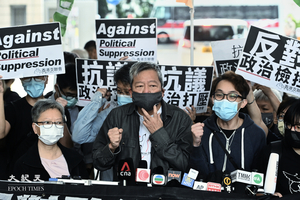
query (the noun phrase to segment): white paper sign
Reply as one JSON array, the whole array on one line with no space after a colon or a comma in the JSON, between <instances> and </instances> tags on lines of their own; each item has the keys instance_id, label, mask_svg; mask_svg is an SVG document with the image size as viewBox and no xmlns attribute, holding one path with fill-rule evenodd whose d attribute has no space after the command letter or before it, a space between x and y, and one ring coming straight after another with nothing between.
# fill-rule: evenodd
<instances>
[{"instance_id":1,"label":"white paper sign","mask_svg":"<svg viewBox=\"0 0 300 200\"><path fill-rule=\"evenodd\" d=\"M242 52L246 39L232 39L234 40L229 40L215 41L211 42L212 49L215 67L216 71L216 75L219 76L223 74L227 71L234 71L235 73L238 63L239 59L242 53Z\"/></svg>"},{"instance_id":2,"label":"white paper sign","mask_svg":"<svg viewBox=\"0 0 300 200\"><path fill-rule=\"evenodd\" d=\"M196 108L196 113L202 113L207 111L207 107L210 96L211 85L212 81L213 71L213 66L180 66L162 65L160 66L163 78L165 91L163 100L168 103L179 107L183 109L187 107L191 107L192 105Z\"/></svg>"},{"instance_id":3,"label":"white paper sign","mask_svg":"<svg viewBox=\"0 0 300 200\"><path fill-rule=\"evenodd\" d=\"M2 28L0 30L0 75L2 75L4 79L9 79L36 76L59 74L65 73L64 61L59 23L47 23L43 24Z\"/></svg>"},{"instance_id":4,"label":"white paper sign","mask_svg":"<svg viewBox=\"0 0 300 200\"><path fill-rule=\"evenodd\" d=\"M98 60L107 60L116 61L123 57L127 56L137 61L146 62L157 62L157 46L156 23L156 19L146 18L148 19L144 19L100 19L96 20L96 32L97 56Z\"/></svg>"},{"instance_id":5,"label":"white paper sign","mask_svg":"<svg viewBox=\"0 0 300 200\"><path fill-rule=\"evenodd\" d=\"M300 41L274 33L252 26L251 26L244 48L243 53L240 59L236 73L240 74L246 79L293 95L300 96Z\"/></svg>"}]
</instances>

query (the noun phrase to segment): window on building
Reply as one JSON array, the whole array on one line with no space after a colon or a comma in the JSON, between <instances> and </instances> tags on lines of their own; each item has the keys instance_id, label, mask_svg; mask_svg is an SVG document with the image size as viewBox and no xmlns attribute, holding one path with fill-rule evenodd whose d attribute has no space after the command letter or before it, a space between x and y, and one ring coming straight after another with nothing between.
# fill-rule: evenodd
<instances>
[{"instance_id":1,"label":"window on building","mask_svg":"<svg viewBox=\"0 0 300 200\"><path fill-rule=\"evenodd\" d=\"M11 26L24 25L26 25L26 5L11 5Z\"/></svg>"}]
</instances>

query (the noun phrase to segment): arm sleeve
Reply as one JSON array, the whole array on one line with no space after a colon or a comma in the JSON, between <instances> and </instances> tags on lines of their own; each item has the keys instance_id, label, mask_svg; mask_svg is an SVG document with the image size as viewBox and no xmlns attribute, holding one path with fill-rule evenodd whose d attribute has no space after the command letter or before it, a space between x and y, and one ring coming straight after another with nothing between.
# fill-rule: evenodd
<instances>
[{"instance_id":1,"label":"arm sleeve","mask_svg":"<svg viewBox=\"0 0 300 200\"><path fill-rule=\"evenodd\" d=\"M109 138L107 134L109 130L110 129L114 127L110 124L113 124L114 122L111 116L114 116L113 112L110 112L110 113L105 120L94 142L93 149L93 163L95 168L101 171L103 171L109 169L114 164L116 157L121 150L121 148L120 147L116 149L115 153L111 152L109 148Z\"/></svg>"},{"instance_id":2,"label":"arm sleeve","mask_svg":"<svg viewBox=\"0 0 300 200\"><path fill-rule=\"evenodd\" d=\"M173 126L174 133L170 133L176 135L175 136L175 140L171 139L170 135L164 127L161 128L155 132L150 136L150 140L154 149L158 154L161 159L165 160L169 163L171 167L182 171L186 171L188 166L190 154L192 147L192 133L191 131L192 121L185 113L176 117L181 117L180 122L178 119L178 124L181 124L177 130Z\"/></svg>"},{"instance_id":3,"label":"arm sleeve","mask_svg":"<svg viewBox=\"0 0 300 200\"><path fill-rule=\"evenodd\" d=\"M111 110L111 108L108 108L98 113L99 108L106 102L106 98L102 98L102 93L100 92L96 92L94 96L92 97L92 101L79 112L78 117L74 124L74 128L72 136L72 140L77 143L81 144L94 142L95 139L104 121L108 114Z\"/></svg>"},{"instance_id":4,"label":"arm sleeve","mask_svg":"<svg viewBox=\"0 0 300 200\"><path fill-rule=\"evenodd\" d=\"M5 120L8 121L11 126L12 127L15 123L17 118L16 115L17 114L16 111L17 111L13 104L11 103L7 104L4 108L5 114Z\"/></svg>"}]
</instances>

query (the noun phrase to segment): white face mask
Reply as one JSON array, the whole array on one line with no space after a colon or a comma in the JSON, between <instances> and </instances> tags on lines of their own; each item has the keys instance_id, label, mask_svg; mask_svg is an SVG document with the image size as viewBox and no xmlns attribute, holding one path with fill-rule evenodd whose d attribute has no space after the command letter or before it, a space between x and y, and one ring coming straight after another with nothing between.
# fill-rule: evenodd
<instances>
[{"instance_id":1,"label":"white face mask","mask_svg":"<svg viewBox=\"0 0 300 200\"><path fill-rule=\"evenodd\" d=\"M43 125L39 126L36 124L40 129L40 134L39 138L43 143L47 145L51 145L56 144L59 139L63 137L63 133L64 129L62 125L62 128L57 128L56 125L52 124L53 125ZM50 128L44 128L46 127L52 127Z\"/></svg>"}]
</instances>

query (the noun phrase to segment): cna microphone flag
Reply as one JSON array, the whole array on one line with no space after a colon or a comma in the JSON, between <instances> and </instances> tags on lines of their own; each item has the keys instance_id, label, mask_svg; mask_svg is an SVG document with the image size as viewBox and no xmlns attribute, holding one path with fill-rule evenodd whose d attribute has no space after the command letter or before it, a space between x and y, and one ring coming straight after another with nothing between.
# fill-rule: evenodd
<instances>
[{"instance_id":1,"label":"cna microphone flag","mask_svg":"<svg viewBox=\"0 0 300 200\"><path fill-rule=\"evenodd\" d=\"M176 2L180 2L184 3L191 8L193 8L193 4L192 1L194 0L176 0Z\"/></svg>"},{"instance_id":2,"label":"cna microphone flag","mask_svg":"<svg viewBox=\"0 0 300 200\"><path fill-rule=\"evenodd\" d=\"M56 11L53 16L54 21L59 22L60 22L61 30L61 35L64 36L66 29L67 23L67 19L73 5L74 1L75 0L58 0L57 3L57 7Z\"/></svg>"}]
</instances>

